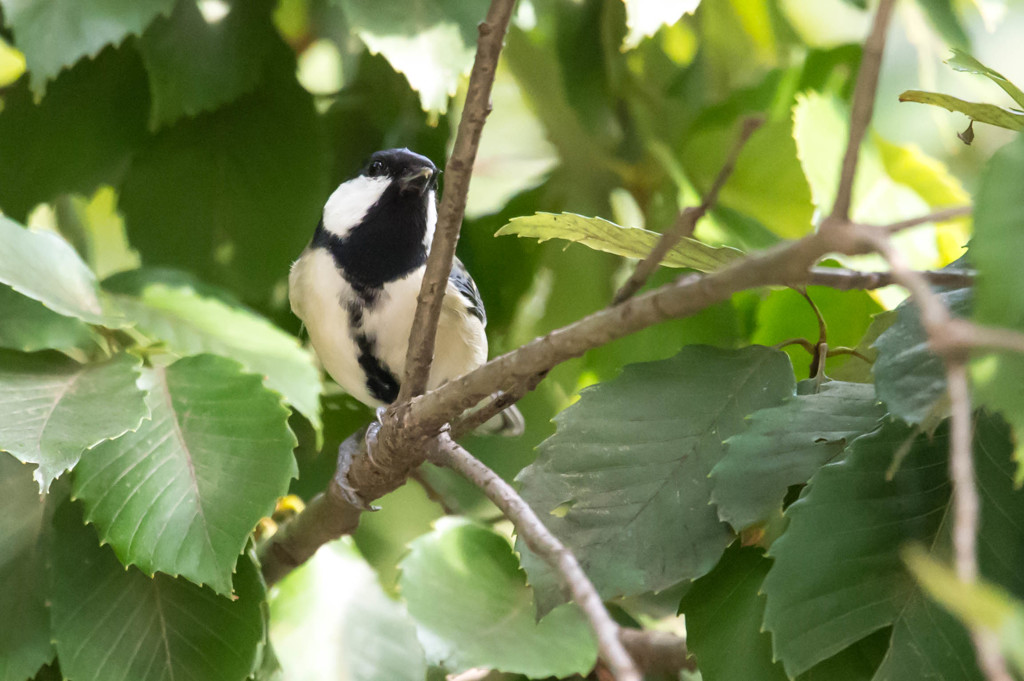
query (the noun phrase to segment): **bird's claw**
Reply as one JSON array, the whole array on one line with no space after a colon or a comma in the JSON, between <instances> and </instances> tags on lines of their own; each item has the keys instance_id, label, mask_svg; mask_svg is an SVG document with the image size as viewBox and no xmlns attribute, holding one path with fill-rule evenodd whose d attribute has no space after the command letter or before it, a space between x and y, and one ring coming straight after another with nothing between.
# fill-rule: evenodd
<instances>
[{"instance_id":1,"label":"bird's claw","mask_svg":"<svg viewBox=\"0 0 1024 681\"><path fill-rule=\"evenodd\" d=\"M355 454L358 450L358 438L350 437L339 446L336 470L333 480L338 491L347 504L364 511L377 511L379 507L368 504L348 482L348 474L353 462ZM367 454L369 457L369 430L367 436Z\"/></svg>"}]
</instances>

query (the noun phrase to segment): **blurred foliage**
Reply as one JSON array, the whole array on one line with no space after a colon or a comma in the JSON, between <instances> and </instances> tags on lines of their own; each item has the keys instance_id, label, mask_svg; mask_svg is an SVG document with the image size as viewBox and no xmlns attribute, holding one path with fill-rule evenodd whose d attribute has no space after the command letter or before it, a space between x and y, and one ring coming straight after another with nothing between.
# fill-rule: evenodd
<instances>
[{"instance_id":1,"label":"blurred foliage","mask_svg":"<svg viewBox=\"0 0 1024 681\"><path fill-rule=\"evenodd\" d=\"M374 416L322 376L287 305L287 268L309 240L326 196L376 149L407 146L443 164L457 128L484 0L0 0L0 578L0 681L188 678L230 680L436 679L478 664L536 678L590 671L594 643L550 571L521 545L522 571L508 525L477 489L448 471L425 466L421 478L384 498L351 539L334 542L266 595L254 559L251 528L286 490L308 501L331 480L338 444ZM902 291L846 292L811 286L806 295L785 288L744 292L692 316L657 325L559 365L521 404L529 428L520 439L466 438L467 447L509 481L517 477L543 520L569 544L624 621L684 630L706 681L908 678L978 679L964 625L990 627L1019 664L1023 498L1022 358L980 354L971 366L979 403L975 458L983 495L982 574L975 598L960 597L950 579L944 376ZM487 305L492 356L604 308L653 240L710 189L746 116L764 117L715 204L646 288L674 282L680 267L710 271L739 256L811 233L835 196L855 79L873 1L840 0L519 0L498 70L458 248ZM942 292L956 311L984 323L1024 331L1021 228L1024 138L981 125L970 148L956 141L967 117L898 103L898 93L919 88L931 102L1019 130L1024 16L1022 0L918 0L897 6L871 130L862 146L852 206L856 219L881 224L975 201L975 216L907 230L895 242L912 266L937 269L963 256L979 273L978 289ZM835 351L820 368L807 351L822 341ZM876 269L878 258L856 257L841 265ZM466 518L447 519L433 494Z\"/></svg>"}]
</instances>

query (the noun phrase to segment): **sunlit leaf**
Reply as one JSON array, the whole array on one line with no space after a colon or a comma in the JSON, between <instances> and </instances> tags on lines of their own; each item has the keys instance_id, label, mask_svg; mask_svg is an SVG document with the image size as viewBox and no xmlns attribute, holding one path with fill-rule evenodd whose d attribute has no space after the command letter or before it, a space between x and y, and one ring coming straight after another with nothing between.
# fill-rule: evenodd
<instances>
[{"instance_id":1,"label":"sunlit leaf","mask_svg":"<svg viewBox=\"0 0 1024 681\"><path fill-rule=\"evenodd\" d=\"M898 99L902 102L914 102L928 104L944 108L949 111L962 113L968 116L974 121L985 123L1016 131L1024 130L1024 112L1000 107L994 104L969 102L950 95L938 93L914 90L909 90L902 93Z\"/></svg>"},{"instance_id":2,"label":"sunlit leaf","mask_svg":"<svg viewBox=\"0 0 1024 681\"><path fill-rule=\"evenodd\" d=\"M0 87L5 87L16 81L25 71L26 66L24 55L18 50L14 48L6 41L0 37Z\"/></svg>"},{"instance_id":3,"label":"sunlit leaf","mask_svg":"<svg viewBox=\"0 0 1024 681\"><path fill-rule=\"evenodd\" d=\"M680 20L684 14L693 13L698 7L700 0L625 0L627 33L623 40L622 49L627 50L635 48L643 39L654 35L662 26L674 24Z\"/></svg>"},{"instance_id":4,"label":"sunlit leaf","mask_svg":"<svg viewBox=\"0 0 1024 681\"><path fill-rule=\"evenodd\" d=\"M557 416L558 432L540 445L537 460L518 475L523 496L550 528L573 551L604 597L663 589L684 579L698 577L712 568L733 535L709 503L712 489L708 474L725 452L724 440L742 430L745 417L759 409L775 405L794 393L794 379L788 359L782 352L758 346L737 350L722 350L705 346L688 346L671 359L627 366L618 378L583 390L579 401ZM556 583L538 558L520 546L525 566L536 588L542 612L557 600Z\"/></svg>"},{"instance_id":5,"label":"sunlit leaf","mask_svg":"<svg viewBox=\"0 0 1024 681\"><path fill-rule=\"evenodd\" d=\"M949 66L958 71L985 76L1004 90L1019 106L1024 107L1024 92L1000 73L986 66L965 51L953 47L954 56L946 61Z\"/></svg>"},{"instance_id":6,"label":"sunlit leaf","mask_svg":"<svg viewBox=\"0 0 1024 681\"><path fill-rule=\"evenodd\" d=\"M649 253L660 237L658 233L635 227L624 227L598 217L586 217L570 213L555 214L539 213L532 216L514 218L497 232L495 236L512 235L537 238L541 242L551 239L561 239L583 244L594 249L626 257L643 258ZM671 249L661 264L670 267L685 267L707 272L718 268L741 256L743 252L729 247L716 248L685 237Z\"/></svg>"},{"instance_id":7,"label":"sunlit leaf","mask_svg":"<svg viewBox=\"0 0 1024 681\"><path fill-rule=\"evenodd\" d=\"M463 520L447 518L439 522L436 530L412 542L408 556L401 563L400 587L411 614L421 629L421 640L425 641L429 658L452 671L462 671L475 666L520 673L534 678L588 673L596 660L596 647L592 632L576 605L562 605L537 623L530 589L506 539L490 530Z\"/></svg>"},{"instance_id":8,"label":"sunlit leaf","mask_svg":"<svg viewBox=\"0 0 1024 681\"><path fill-rule=\"evenodd\" d=\"M37 465L34 477L44 492L53 480L76 465L85 450L137 428L149 412L145 405L144 394L137 385L141 361L136 357L122 353L99 363L81 364L56 353L24 354L0 350L0 449L8 451L23 462Z\"/></svg>"},{"instance_id":9,"label":"sunlit leaf","mask_svg":"<svg viewBox=\"0 0 1024 681\"><path fill-rule=\"evenodd\" d=\"M221 681L242 681L252 672L264 635L264 588L257 568L248 556L240 557L233 579L235 598L227 598L186 581L159 574L152 578L133 568L125 569L108 547L101 547L93 529L83 525L77 505L65 504L55 514L52 548L53 564L51 619L61 670L66 678L82 681L108 681L126 676L134 681L172 681L176 679L217 679Z\"/></svg>"},{"instance_id":10,"label":"sunlit leaf","mask_svg":"<svg viewBox=\"0 0 1024 681\"><path fill-rule=\"evenodd\" d=\"M415 627L404 606L388 597L381 588L376 574L358 552L349 537L326 544L309 560L276 585L270 600L271 618L271 637L286 677L308 681L424 681L427 671L423 650L418 640Z\"/></svg>"},{"instance_id":11,"label":"sunlit leaf","mask_svg":"<svg viewBox=\"0 0 1024 681\"><path fill-rule=\"evenodd\" d=\"M243 373L239 363L213 355L199 355L182 359L169 366L147 369L142 380L153 417L134 432L95 448L81 461L74 480L74 496L84 502L87 521L97 526L103 542L111 544L121 561L150 573L157 571L183 576L196 583L207 584L220 594L231 594L231 574L256 522L273 511L275 499L285 493L296 468L292 450L296 441L287 426L287 413L278 395L264 388L258 376Z\"/></svg>"}]
</instances>

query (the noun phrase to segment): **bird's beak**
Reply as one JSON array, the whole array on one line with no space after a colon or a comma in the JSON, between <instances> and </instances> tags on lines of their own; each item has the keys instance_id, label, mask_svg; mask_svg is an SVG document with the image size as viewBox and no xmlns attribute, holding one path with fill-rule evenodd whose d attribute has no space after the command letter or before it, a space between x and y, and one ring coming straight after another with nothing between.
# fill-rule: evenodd
<instances>
[{"instance_id":1,"label":"bird's beak","mask_svg":"<svg viewBox=\"0 0 1024 681\"><path fill-rule=\"evenodd\" d=\"M422 167L407 172L399 178L399 183L403 194L413 192L423 195L435 173L430 167Z\"/></svg>"}]
</instances>

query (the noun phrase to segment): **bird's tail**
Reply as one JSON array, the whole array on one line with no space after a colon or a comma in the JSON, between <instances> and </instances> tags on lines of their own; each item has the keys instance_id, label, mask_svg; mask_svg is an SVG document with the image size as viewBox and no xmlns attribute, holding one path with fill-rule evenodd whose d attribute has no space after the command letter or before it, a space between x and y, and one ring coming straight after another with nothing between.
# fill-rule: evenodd
<instances>
[{"instance_id":1,"label":"bird's tail","mask_svg":"<svg viewBox=\"0 0 1024 681\"><path fill-rule=\"evenodd\" d=\"M473 434L484 435L498 435L512 437L521 435L525 429L525 420L519 409L513 404L503 410L473 430Z\"/></svg>"}]
</instances>

